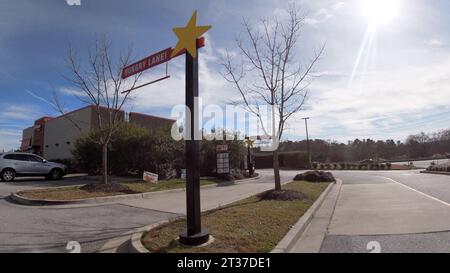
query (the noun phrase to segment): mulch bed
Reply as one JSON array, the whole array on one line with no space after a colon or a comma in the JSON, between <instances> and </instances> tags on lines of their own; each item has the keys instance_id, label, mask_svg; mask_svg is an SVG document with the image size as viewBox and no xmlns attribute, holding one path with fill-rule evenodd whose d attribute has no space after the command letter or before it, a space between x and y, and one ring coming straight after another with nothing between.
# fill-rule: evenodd
<instances>
[{"instance_id":1,"label":"mulch bed","mask_svg":"<svg viewBox=\"0 0 450 273\"><path fill-rule=\"evenodd\" d=\"M116 183L106 183L108 184L100 183L96 183L92 184L88 184L81 187L79 189L84 190L91 193L93 192L97 192L112 193L119 192L127 194L130 194L139 193L132 190L127 186L122 184Z\"/></svg>"},{"instance_id":2,"label":"mulch bed","mask_svg":"<svg viewBox=\"0 0 450 273\"><path fill-rule=\"evenodd\" d=\"M336 180L332 174L331 172L315 171L309 171L304 173L295 176L294 181L299 181L318 182L335 182Z\"/></svg>"},{"instance_id":3,"label":"mulch bed","mask_svg":"<svg viewBox=\"0 0 450 273\"><path fill-rule=\"evenodd\" d=\"M308 197L306 195L298 191L288 190L284 190L278 191L274 190L270 190L260 194L257 196L262 200L266 200L287 201L291 201L304 200Z\"/></svg>"}]
</instances>

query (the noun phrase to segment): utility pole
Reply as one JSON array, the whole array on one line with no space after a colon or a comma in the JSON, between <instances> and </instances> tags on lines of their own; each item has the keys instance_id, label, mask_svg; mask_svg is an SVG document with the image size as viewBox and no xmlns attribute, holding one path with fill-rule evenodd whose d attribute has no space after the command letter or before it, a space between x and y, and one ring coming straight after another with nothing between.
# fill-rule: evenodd
<instances>
[{"instance_id":1,"label":"utility pole","mask_svg":"<svg viewBox=\"0 0 450 273\"><path fill-rule=\"evenodd\" d=\"M307 145L307 149L308 165L308 169L310 169L312 165L311 158L310 147L309 140L308 125L307 121L311 118L309 117L305 117L307 118L302 118L305 122L306 131Z\"/></svg>"}]
</instances>

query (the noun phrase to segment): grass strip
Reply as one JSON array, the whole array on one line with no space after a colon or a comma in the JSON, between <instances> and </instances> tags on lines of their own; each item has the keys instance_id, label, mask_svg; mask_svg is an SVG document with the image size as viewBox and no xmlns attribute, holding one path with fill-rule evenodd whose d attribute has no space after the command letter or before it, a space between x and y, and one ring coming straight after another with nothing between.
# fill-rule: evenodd
<instances>
[{"instance_id":1,"label":"grass strip","mask_svg":"<svg viewBox=\"0 0 450 273\"><path fill-rule=\"evenodd\" d=\"M17 194L26 198L37 199L42 199L55 201L76 200L90 198L111 196L124 195L127 193L119 192L90 192L80 189L82 185L78 186L57 188L51 188L32 190L19 191ZM132 182L125 182L119 183L129 187L132 192L137 193L143 193L183 188L185 187L185 179L172 179L174 180L161 181L157 184L148 183L140 181ZM201 185L207 185L224 183L226 181L214 178L205 177L200 180Z\"/></svg>"},{"instance_id":2,"label":"grass strip","mask_svg":"<svg viewBox=\"0 0 450 273\"><path fill-rule=\"evenodd\" d=\"M202 217L202 225L208 229L210 233L215 239L213 243L205 247L197 248L182 246L175 242L180 232L186 228L186 220L176 220L143 234L142 241L143 245L151 252L194 253L265 253L270 252L327 187L329 183L313 183L300 181L286 184L282 189L300 192L306 195L306 200L286 201L264 200L257 195L248 198L231 204L223 208L204 213Z\"/></svg>"}]
</instances>

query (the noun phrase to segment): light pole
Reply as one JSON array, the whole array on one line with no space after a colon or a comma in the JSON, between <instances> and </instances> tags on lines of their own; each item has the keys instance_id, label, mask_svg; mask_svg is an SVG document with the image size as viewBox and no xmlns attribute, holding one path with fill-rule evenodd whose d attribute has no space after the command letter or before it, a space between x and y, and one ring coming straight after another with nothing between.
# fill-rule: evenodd
<instances>
[{"instance_id":1,"label":"light pole","mask_svg":"<svg viewBox=\"0 0 450 273\"><path fill-rule=\"evenodd\" d=\"M305 122L306 133L307 143L307 148L308 164L308 169L310 169L312 165L311 158L310 147L309 140L308 125L307 121L311 118L309 117L305 117L307 118L302 118Z\"/></svg>"},{"instance_id":2,"label":"light pole","mask_svg":"<svg viewBox=\"0 0 450 273\"><path fill-rule=\"evenodd\" d=\"M253 166L251 158L251 149L253 146L254 141L248 136L247 138L246 136L247 152L247 164L249 172L249 177L252 177L253 173Z\"/></svg>"}]
</instances>

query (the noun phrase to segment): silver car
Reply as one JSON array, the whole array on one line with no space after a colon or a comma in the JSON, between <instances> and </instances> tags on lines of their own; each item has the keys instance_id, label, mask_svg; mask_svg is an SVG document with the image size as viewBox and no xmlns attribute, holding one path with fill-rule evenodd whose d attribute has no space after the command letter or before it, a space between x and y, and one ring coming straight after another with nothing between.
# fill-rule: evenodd
<instances>
[{"instance_id":1,"label":"silver car","mask_svg":"<svg viewBox=\"0 0 450 273\"><path fill-rule=\"evenodd\" d=\"M25 153L4 153L0 155L0 177L2 181L8 182L13 181L15 177L24 176L44 176L48 179L59 180L65 175L66 175L68 170L66 165L58 163L49 162L43 158L33 154Z\"/></svg>"}]
</instances>

